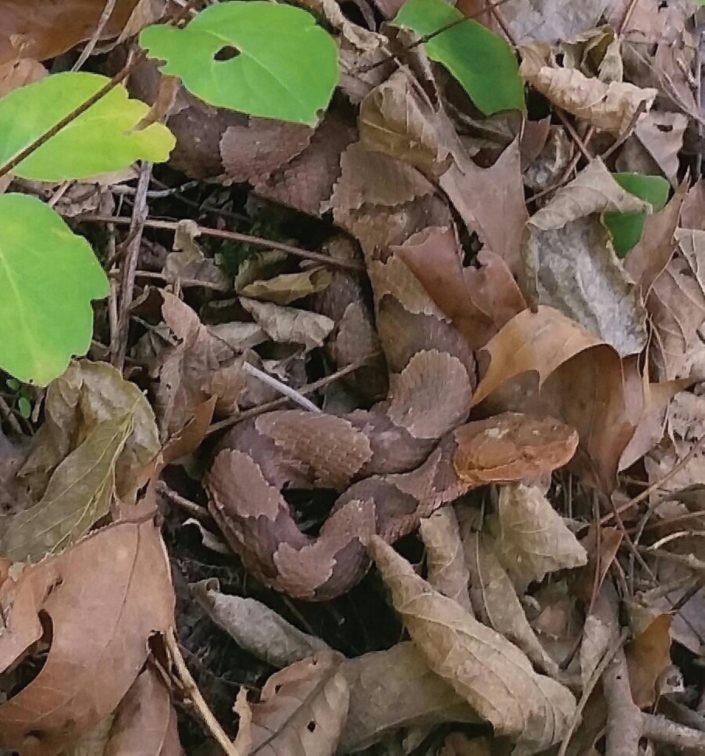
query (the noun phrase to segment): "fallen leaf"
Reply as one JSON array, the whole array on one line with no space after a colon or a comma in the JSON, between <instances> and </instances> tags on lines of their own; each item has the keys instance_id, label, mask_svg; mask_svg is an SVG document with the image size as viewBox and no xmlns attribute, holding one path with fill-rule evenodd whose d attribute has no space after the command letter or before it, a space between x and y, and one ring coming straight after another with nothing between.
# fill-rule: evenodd
<instances>
[{"instance_id":1,"label":"fallen leaf","mask_svg":"<svg viewBox=\"0 0 705 756\"><path fill-rule=\"evenodd\" d=\"M401 728L429 726L444 722L478 722L478 717L466 702L448 684L429 669L422 656L411 642L400 643L385 651L371 652L343 662L341 672L348 681L350 688L349 712L339 744L339 752L344 753L361 751Z\"/></svg>"},{"instance_id":2,"label":"fallen leaf","mask_svg":"<svg viewBox=\"0 0 705 756\"><path fill-rule=\"evenodd\" d=\"M44 496L36 505L13 516L0 539L0 547L5 555L16 561L37 561L47 555L62 551L77 541L101 518L108 513L114 495L116 462L132 429L133 417L131 413L104 420L99 423L83 443L60 463L51 477Z\"/></svg>"},{"instance_id":3,"label":"fallen leaf","mask_svg":"<svg viewBox=\"0 0 705 756\"><path fill-rule=\"evenodd\" d=\"M191 589L196 599L215 623L225 631L245 650L272 665L278 667L285 667L329 648L324 641L299 630L281 617L271 609L255 599L220 593L217 579L208 579L192 585Z\"/></svg>"},{"instance_id":4,"label":"fallen leaf","mask_svg":"<svg viewBox=\"0 0 705 756\"><path fill-rule=\"evenodd\" d=\"M502 562L513 576L525 583L533 581L542 582L547 573L565 569L572 569L587 564L587 553L538 487L519 484L505 485L500 488L497 512L497 522L499 550Z\"/></svg>"},{"instance_id":5,"label":"fallen leaf","mask_svg":"<svg viewBox=\"0 0 705 756\"><path fill-rule=\"evenodd\" d=\"M419 532L426 549L427 568L428 572L427 580L432 587L440 593L454 600L468 612L473 613L468 591L469 585L469 574L463 551L463 545L460 535L458 522L452 507L446 506L420 522Z\"/></svg>"},{"instance_id":6,"label":"fallen leaf","mask_svg":"<svg viewBox=\"0 0 705 756\"><path fill-rule=\"evenodd\" d=\"M660 695L659 684L663 674L671 667L670 647L671 643L670 628L674 617L669 614L660 614L645 629L636 636L626 649L626 653L631 691L635 704L641 709L652 706Z\"/></svg>"},{"instance_id":7,"label":"fallen leaf","mask_svg":"<svg viewBox=\"0 0 705 756\"><path fill-rule=\"evenodd\" d=\"M9 61L0 65L0 99L16 88L35 82L47 75L47 71L45 67L37 61L30 58L23 58L13 61Z\"/></svg>"},{"instance_id":8,"label":"fallen leaf","mask_svg":"<svg viewBox=\"0 0 705 756\"><path fill-rule=\"evenodd\" d=\"M462 538L466 562L471 575L471 596L477 617L485 624L518 646L537 667L551 676L556 677L558 673L558 666L548 655L542 646L528 621L512 581L498 558L499 549L496 540L489 535L470 531Z\"/></svg>"},{"instance_id":9,"label":"fallen leaf","mask_svg":"<svg viewBox=\"0 0 705 756\"><path fill-rule=\"evenodd\" d=\"M138 0L124 27L117 40L118 45L137 35L142 29L151 24L159 21L163 16L166 10L168 4L168 0Z\"/></svg>"},{"instance_id":10,"label":"fallen leaf","mask_svg":"<svg viewBox=\"0 0 705 756\"><path fill-rule=\"evenodd\" d=\"M290 343L303 344L307 350L322 346L325 339L333 330L335 323L329 317L308 311L250 299L242 298L241 303L272 340L278 343Z\"/></svg>"},{"instance_id":11,"label":"fallen leaf","mask_svg":"<svg viewBox=\"0 0 705 756\"><path fill-rule=\"evenodd\" d=\"M564 172L570 163L573 153L574 146L564 128L552 125L546 143L538 157L527 166L524 172L524 182L527 187L537 193L547 190L559 182Z\"/></svg>"},{"instance_id":12,"label":"fallen leaf","mask_svg":"<svg viewBox=\"0 0 705 756\"><path fill-rule=\"evenodd\" d=\"M237 290L241 296L272 302L279 305L287 305L296 300L321 292L329 286L332 280L332 274L328 269L321 267L314 267L301 272L280 274L272 278L255 281Z\"/></svg>"},{"instance_id":13,"label":"fallen leaf","mask_svg":"<svg viewBox=\"0 0 705 756\"><path fill-rule=\"evenodd\" d=\"M0 706L0 746L32 756L62 751L114 710L135 680L149 653L148 639L155 633L166 633L173 623L174 599L168 564L157 526L143 515L143 522L120 522L89 536L64 553L26 568L15 583L3 582L0 592L7 630L0 635L0 671L4 671L23 656L44 632L40 617L45 617L50 629L48 655L37 677Z\"/></svg>"},{"instance_id":14,"label":"fallen leaf","mask_svg":"<svg viewBox=\"0 0 705 756\"><path fill-rule=\"evenodd\" d=\"M138 488L136 475L159 451L159 438L153 411L147 399L136 384L126 381L118 370L107 364L82 360L72 363L60 377L51 383L47 391L44 407L44 422L33 439L31 451L19 474L29 481L38 500L44 492L50 476L58 464L81 445L97 426L105 421L131 413L133 417L133 428L116 463L115 474L116 493L124 501L134 501Z\"/></svg>"},{"instance_id":15,"label":"fallen leaf","mask_svg":"<svg viewBox=\"0 0 705 756\"><path fill-rule=\"evenodd\" d=\"M637 122L634 133L626 142L616 162L616 166L619 171L636 172L649 175L661 173L676 187L679 162L678 156L683 147L684 136L688 122L687 116L681 113L651 111L641 116Z\"/></svg>"},{"instance_id":16,"label":"fallen leaf","mask_svg":"<svg viewBox=\"0 0 705 756\"><path fill-rule=\"evenodd\" d=\"M129 754L136 756L182 756L183 752L179 740L176 712L172 704L169 691L165 682L153 666L149 665L137 678L117 708L109 733L104 756L122 756Z\"/></svg>"},{"instance_id":17,"label":"fallen leaf","mask_svg":"<svg viewBox=\"0 0 705 756\"><path fill-rule=\"evenodd\" d=\"M577 69L559 67L547 44L537 43L521 47L522 61L520 73L527 82L554 104L598 129L620 135L625 133L633 124L638 114L649 110L658 92L651 88L643 89L632 84L617 82L605 83L596 78L589 78Z\"/></svg>"},{"instance_id":18,"label":"fallen leaf","mask_svg":"<svg viewBox=\"0 0 705 756\"><path fill-rule=\"evenodd\" d=\"M229 286L228 276L216 264L213 260L205 256L195 240L200 234L200 228L193 220L181 220L177 225L173 245L173 251L167 255L163 270L166 281L173 284L178 284L179 280L186 278L215 284L225 289Z\"/></svg>"},{"instance_id":19,"label":"fallen leaf","mask_svg":"<svg viewBox=\"0 0 705 756\"><path fill-rule=\"evenodd\" d=\"M523 252L525 292L533 303L547 305L559 310L599 338L612 346L622 356L640 352L646 344L646 311L638 290L615 255L608 233L601 223L599 215L605 212L641 212L650 210L648 205L621 188L599 159L591 163L567 186L558 190L550 203L535 214L528 223Z\"/></svg>"},{"instance_id":20,"label":"fallen leaf","mask_svg":"<svg viewBox=\"0 0 705 756\"><path fill-rule=\"evenodd\" d=\"M434 672L444 679L486 719L492 724L496 735L505 735L517 742L516 750L521 753L534 753L545 749L562 738L575 711L575 699L568 689L554 680L536 673L524 653L502 636L476 620L453 601L436 592L421 578L416 575L412 567L379 537L372 536L370 551L392 595L393 602L413 640Z\"/></svg>"},{"instance_id":21,"label":"fallen leaf","mask_svg":"<svg viewBox=\"0 0 705 756\"><path fill-rule=\"evenodd\" d=\"M340 672L340 655L325 650L308 659L295 663L271 676L262 689L259 703L249 704L251 719L248 724L251 740L251 747L248 753L253 755L274 756L284 753L294 756L333 756L348 712L349 690L346 679Z\"/></svg>"}]
</instances>

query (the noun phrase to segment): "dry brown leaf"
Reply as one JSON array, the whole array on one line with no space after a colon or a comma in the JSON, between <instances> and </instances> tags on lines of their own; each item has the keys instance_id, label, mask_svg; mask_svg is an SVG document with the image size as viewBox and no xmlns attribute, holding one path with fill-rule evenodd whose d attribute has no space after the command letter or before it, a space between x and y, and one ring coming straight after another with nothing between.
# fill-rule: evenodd
<instances>
[{"instance_id":1,"label":"dry brown leaf","mask_svg":"<svg viewBox=\"0 0 705 756\"><path fill-rule=\"evenodd\" d=\"M653 111L640 117L636 125L634 135L627 140L616 161L616 169L621 172L635 172L647 175L657 175L661 173L675 186L678 180L679 154L683 147L684 136L688 122L687 116L679 113Z\"/></svg>"},{"instance_id":2,"label":"dry brown leaf","mask_svg":"<svg viewBox=\"0 0 705 756\"><path fill-rule=\"evenodd\" d=\"M58 464L70 453L78 448L101 422L129 413L133 413L133 429L117 462L115 477L117 494L122 500L133 501L137 491L136 475L159 451L159 438L153 411L147 399L137 385L125 380L118 370L107 364L83 360L71 364L60 377L51 383L47 391L44 407L44 422L33 440L30 455L19 474L30 481L37 500L43 494L50 476Z\"/></svg>"},{"instance_id":3,"label":"dry brown leaf","mask_svg":"<svg viewBox=\"0 0 705 756\"><path fill-rule=\"evenodd\" d=\"M196 222L189 219L178 222L174 238L173 251L167 255L163 270L166 279L169 283L178 284L179 280L186 278L215 284L226 289L229 283L228 276L216 264L213 260L205 256L195 240L201 233L200 228Z\"/></svg>"},{"instance_id":4,"label":"dry brown leaf","mask_svg":"<svg viewBox=\"0 0 705 756\"><path fill-rule=\"evenodd\" d=\"M539 156L528 165L524 172L524 184L536 193L541 192L558 183L560 179L572 158L574 146L569 136L563 127L552 126L550 130L545 144Z\"/></svg>"},{"instance_id":5,"label":"dry brown leaf","mask_svg":"<svg viewBox=\"0 0 705 756\"><path fill-rule=\"evenodd\" d=\"M598 129L619 135L623 134L632 126L638 113L649 111L658 92L655 88L643 89L628 83L614 82L607 84L596 78L589 78L576 69L559 68L548 45L539 43L521 47L522 61L520 72L524 79L554 104Z\"/></svg>"},{"instance_id":6,"label":"dry brown leaf","mask_svg":"<svg viewBox=\"0 0 705 756\"><path fill-rule=\"evenodd\" d=\"M469 531L463 539L465 557L471 576L471 596L477 616L487 625L517 645L537 667L553 677L558 675L558 666L548 655L537 638L528 621L512 581L497 556L499 552L496 541L490 535Z\"/></svg>"},{"instance_id":7,"label":"dry brown leaf","mask_svg":"<svg viewBox=\"0 0 705 756\"><path fill-rule=\"evenodd\" d=\"M379 537L373 536L370 545L370 551L391 593L393 603L414 643L424 656L431 669L444 679L487 720L492 724L496 735L505 735L516 741L515 753L536 753L561 740L575 711L575 699L568 689L554 680L536 673L524 653L502 636L476 620L453 601L436 592L421 578L416 575L412 567Z\"/></svg>"},{"instance_id":8,"label":"dry brown leaf","mask_svg":"<svg viewBox=\"0 0 705 756\"><path fill-rule=\"evenodd\" d=\"M42 0L5 0L0 7L0 64L19 58L32 58L36 60L44 60L57 56L92 36L105 6L104 0L70 0L59 3L48 4ZM103 39L118 36L139 0L117 0L114 10L102 34Z\"/></svg>"},{"instance_id":9,"label":"dry brown leaf","mask_svg":"<svg viewBox=\"0 0 705 756\"><path fill-rule=\"evenodd\" d=\"M469 574L465 559L457 518L452 507L446 506L420 522L419 532L426 548L426 553L428 574L427 579L430 585L439 592L455 601L465 610L472 614L469 592Z\"/></svg>"},{"instance_id":10,"label":"dry brown leaf","mask_svg":"<svg viewBox=\"0 0 705 756\"><path fill-rule=\"evenodd\" d=\"M37 61L30 58L24 58L14 61L10 61L0 65L0 99L8 94L13 90L17 88L40 80L48 73L45 67Z\"/></svg>"},{"instance_id":11,"label":"dry brown leaf","mask_svg":"<svg viewBox=\"0 0 705 756\"><path fill-rule=\"evenodd\" d=\"M646 311L638 289L615 254L607 231L599 219L602 212L643 212L650 207L620 187L600 160L594 160L567 186L557 191L550 203L536 213L529 221L522 253L525 277L525 292L533 302L553 307L569 317L624 356L641 352L646 344Z\"/></svg>"},{"instance_id":12,"label":"dry brown leaf","mask_svg":"<svg viewBox=\"0 0 705 756\"><path fill-rule=\"evenodd\" d=\"M634 701L639 708L645 708L654 704L660 694L659 683L663 675L671 666L670 648L671 644L670 628L673 621L673 616L669 614L660 614L645 629L636 636L626 649L630 685Z\"/></svg>"},{"instance_id":13,"label":"dry brown leaf","mask_svg":"<svg viewBox=\"0 0 705 756\"><path fill-rule=\"evenodd\" d=\"M50 629L48 655L37 677L0 706L0 746L31 756L42 756L63 750L114 710L135 680L149 653L148 639L155 633L166 633L173 624L174 597L164 547L157 528L142 507L141 522L121 522L88 537L63 554L24 569L17 582L5 581L0 588L0 596L7 627L0 637L0 673L22 658L44 631L40 617L44 617Z\"/></svg>"},{"instance_id":14,"label":"dry brown leaf","mask_svg":"<svg viewBox=\"0 0 705 756\"><path fill-rule=\"evenodd\" d=\"M116 710L103 756L182 756L184 752L181 747L178 733L176 712L172 705L169 691L163 679L153 666L149 665L137 678Z\"/></svg>"},{"instance_id":15,"label":"dry brown leaf","mask_svg":"<svg viewBox=\"0 0 705 756\"><path fill-rule=\"evenodd\" d=\"M537 479L568 463L575 452L578 442L578 435L572 428L550 418L539 419L528 415L507 412L481 421L475 421L460 427L455 433L457 448L453 457L453 466L459 478L469 485L483 485L493 482L506 482Z\"/></svg>"},{"instance_id":16,"label":"dry brown leaf","mask_svg":"<svg viewBox=\"0 0 705 756\"><path fill-rule=\"evenodd\" d=\"M129 413L101 421L82 444L59 464L52 475L43 498L32 507L13 516L0 537L0 548L4 555L16 561L37 561L49 554L59 553L77 541L100 519L108 513L114 495L116 463L132 430L133 414Z\"/></svg>"},{"instance_id":17,"label":"dry brown leaf","mask_svg":"<svg viewBox=\"0 0 705 756\"><path fill-rule=\"evenodd\" d=\"M422 656L412 643L404 642L384 651L370 653L342 662L341 671L348 681L350 688L349 711L339 745L339 752L346 753L362 750L402 728L431 726L443 722L478 722L478 717L466 702L445 682L430 670Z\"/></svg>"},{"instance_id":18,"label":"dry brown leaf","mask_svg":"<svg viewBox=\"0 0 705 756\"><path fill-rule=\"evenodd\" d=\"M272 340L278 343L288 343L303 344L307 350L322 346L323 342L333 329L336 324L330 318L313 312L250 299L242 298L241 303Z\"/></svg>"},{"instance_id":19,"label":"dry brown leaf","mask_svg":"<svg viewBox=\"0 0 705 756\"><path fill-rule=\"evenodd\" d=\"M521 176L521 157L519 141L515 139L490 168L480 168L468 158L463 158L456 153L456 160L439 179L439 185L447 195L470 231L478 233L486 248L503 259L514 274L519 270L520 251L524 226L528 219Z\"/></svg>"},{"instance_id":20,"label":"dry brown leaf","mask_svg":"<svg viewBox=\"0 0 705 756\"><path fill-rule=\"evenodd\" d=\"M313 655L317 652L330 649L323 640L300 631L271 609L255 599L220 593L217 579L208 579L192 585L191 589L196 599L215 623L230 635L242 648L275 667L284 667Z\"/></svg>"},{"instance_id":21,"label":"dry brown leaf","mask_svg":"<svg viewBox=\"0 0 705 756\"><path fill-rule=\"evenodd\" d=\"M287 305L299 299L324 291L330 284L332 280L332 274L327 268L319 267L314 267L301 272L280 274L272 278L255 281L239 289L238 293L245 297L269 301L279 305Z\"/></svg>"},{"instance_id":22,"label":"dry brown leaf","mask_svg":"<svg viewBox=\"0 0 705 756\"><path fill-rule=\"evenodd\" d=\"M260 702L249 704L251 716L248 726L251 743L249 755L276 756L283 754L294 756L332 756L335 752L348 711L349 689L346 679L340 672L341 655L325 650L308 659L295 663L271 676L261 691Z\"/></svg>"},{"instance_id":23,"label":"dry brown leaf","mask_svg":"<svg viewBox=\"0 0 705 756\"><path fill-rule=\"evenodd\" d=\"M135 36L144 28L160 20L164 14L168 4L168 0L139 0L135 6L118 38L117 43L119 44Z\"/></svg>"},{"instance_id":24,"label":"dry brown leaf","mask_svg":"<svg viewBox=\"0 0 705 756\"><path fill-rule=\"evenodd\" d=\"M501 486L497 510L498 552L503 563L515 579L526 583L534 581L541 582L547 573L584 566L587 562L587 553L538 487L519 484Z\"/></svg>"}]
</instances>

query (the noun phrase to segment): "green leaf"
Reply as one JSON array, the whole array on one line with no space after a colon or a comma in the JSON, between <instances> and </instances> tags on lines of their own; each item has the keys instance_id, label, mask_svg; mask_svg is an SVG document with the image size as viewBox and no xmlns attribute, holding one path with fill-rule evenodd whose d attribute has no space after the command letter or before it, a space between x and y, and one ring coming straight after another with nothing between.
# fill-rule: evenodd
<instances>
[{"instance_id":1,"label":"green leaf","mask_svg":"<svg viewBox=\"0 0 705 756\"><path fill-rule=\"evenodd\" d=\"M21 417L27 419L31 417L32 409L31 404L28 398L24 396L19 396L17 408L19 413Z\"/></svg>"},{"instance_id":2,"label":"green leaf","mask_svg":"<svg viewBox=\"0 0 705 756\"><path fill-rule=\"evenodd\" d=\"M76 450L69 455L56 469L41 500L34 506L13 516L2 538L0 552L14 561L36 561L48 554L62 550L74 543L91 528L94 523L108 512L115 486L115 464L132 429L133 415L129 413L102 421Z\"/></svg>"},{"instance_id":3,"label":"green leaf","mask_svg":"<svg viewBox=\"0 0 705 756\"><path fill-rule=\"evenodd\" d=\"M603 222L611 234L614 248L618 257L623 258L640 241L647 213L616 213L610 212L603 215ZM669 181L660 176L653 176L634 173L618 173L613 175L616 182L626 191L651 204L654 212L661 210L667 202L670 189Z\"/></svg>"},{"instance_id":4,"label":"green leaf","mask_svg":"<svg viewBox=\"0 0 705 756\"><path fill-rule=\"evenodd\" d=\"M211 6L200 13L183 29L167 26L151 26L141 32L140 43L151 57L166 60L161 72L180 77L187 89L208 104L244 112L256 116L315 125L319 111L327 108L338 79L337 49L332 37L315 23L314 18L304 9L267 2L226 2Z\"/></svg>"},{"instance_id":5,"label":"green leaf","mask_svg":"<svg viewBox=\"0 0 705 756\"><path fill-rule=\"evenodd\" d=\"M0 367L22 381L45 385L63 372L73 354L85 354L89 348L92 334L92 314L91 300L106 297L109 291L108 281L89 244L81 237L74 234L57 214L41 201L31 196L9 193L0 197Z\"/></svg>"},{"instance_id":6,"label":"green leaf","mask_svg":"<svg viewBox=\"0 0 705 756\"><path fill-rule=\"evenodd\" d=\"M117 86L85 112L62 129L15 168L14 173L25 179L51 181L86 178L123 169L138 159L160 162L166 161L175 143L174 137L165 126L155 123L140 131L132 131L150 109L140 101L130 99L125 86ZM89 73L62 73L49 76L35 83L16 89L0 100L0 166L4 165L101 89L109 81L106 77Z\"/></svg>"},{"instance_id":7,"label":"green leaf","mask_svg":"<svg viewBox=\"0 0 705 756\"><path fill-rule=\"evenodd\" d=\"M509 109L524 110L524 89L515 53L506 42L477 22L466 18L460 11L442 0L410 0L402 6L393 23L410 29L423 37L431 34L453 23L457 25L433 37L424 45L427 55L445 66L463 87L478 108L487 115Z\"/></svg>"}]
</instances>

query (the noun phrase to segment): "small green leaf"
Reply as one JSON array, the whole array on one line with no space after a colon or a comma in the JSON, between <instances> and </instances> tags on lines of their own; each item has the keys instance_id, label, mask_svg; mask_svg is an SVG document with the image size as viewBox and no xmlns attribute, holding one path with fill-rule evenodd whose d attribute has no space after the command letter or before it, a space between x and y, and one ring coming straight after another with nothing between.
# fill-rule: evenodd
<instances>
[{"instance_id":1,"label":"small green leaf","mask_svg":"<svg viewBox=\"0 0 705 756\"><path fill-rule=\"evenodd\" d=\"M66 457L53 473L43 497L36 505L14 515L1 540L1 553L15 561L36 561L48 554L62 550L75 542L91 528L94 523L108 512L115 486L115 464L133 427L133 414L129 413L104 420L98 425L78 448Z\"/></svg>"},{"instance_id":2,"label":"small green leaf","mask_svg":"<svg viewBox=\"0 0 705 756\"><path fill-rule=\"evenodd\" d=\"M17 408L20 416L26 419L30 418L32 410L31 404L28 398L24 396L19 396Z\"/></svg>"},{"instance_id":3,"label":"small green leaf","mask_svg":"<svg viewBox=\"0 0 705 756\"><path fill-rule=\"evenodd\" d=\"M89 244L71 231L59 215L35 197L11 193L0 195L0 354L0 367L22 381L45 385L63 372L73 354L85 354L90 346L93 319L91 300L106 297L109 291L108 281Z\"/></svg>"},{"instance_id":4,"label":"small green leaf","mask_svg":"<svg viewBox=\"0 0 705 756\"><path fill-rule=\"evenodd\" d=\"M647 213L616 213L610 212L603 215L603 222L611 234L614 248L618 257L623 258L640 241ZM654 212L661 210L667 202L671 184L663 177L646 175L635 173L618 173L613 175L616 182L627 192L651 204Z\"/></svg>"},{"instance_id":5,"label":"small green leaf","mask_svg":"<svg viewBox=\"0 0 705 756\"><path fill-rule=\"evenodd\" d=\"M445 66L463 87L478 108L487 115L509 109L524 110L524 89L515 53L505 41L474 20L466 19L460 11L442 0L410 0L402 6L393 23L409 28L421 36L427 36L453 23L462 22L432 38L424 45L427 55Z\"/></svg>"},{"instance_id":6,"label":"small green leaf","mask_svg":"<svg viewBox=\"0 0 705 756\"><path fill-rule=\"evenodd\" d=\"M124 86L117 86L84 113L71 122L13 169L15 174L25 179L51 181L86 178L123 169L139 159L161 162L166 161L175 143L174 137L165 126L155 123L140 131L132 130L148 112L148 105L130 98ZM101 89L109 81L106 77L89 73L62 73L49 76L35 83L16 89L0 100L0 166L4 165Z\"/></svg>"},{"instance_id":7,"label":"small green leaf","mask_svg":"<svg viewBox=\"0 0 705 756\"><path fill-rule=\"evenodd\" d=\"M154 58L166 60L161 72L180 77L188 90L208 104L244 112L256 116L315 125L319 112L327 107L338 80L337 49L331 36L315 23L314 18L304 9L267 2L226 2L211 6L200 13L183 29L161 25L148 27L140 34L140 44Z\"/></svg>"},{"instance_id":8,"label":"small green leaf","mask_svg":"<svg viewBox=\"0 0 705 756\"><path fill-rule=\"evenodd\" d=\"M15 392L19 390L21 385L20 382L13 378L11 378L6 380L6 385L9 390Z\"/></svg>"}]
</instances>

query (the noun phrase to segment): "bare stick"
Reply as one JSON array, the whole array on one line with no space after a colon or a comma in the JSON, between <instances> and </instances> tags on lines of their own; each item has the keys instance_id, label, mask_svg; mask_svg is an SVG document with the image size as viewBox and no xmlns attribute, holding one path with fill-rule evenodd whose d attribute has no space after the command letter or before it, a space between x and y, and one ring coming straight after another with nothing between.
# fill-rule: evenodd
<instances>
[{"instance_id":1,"label":"bare stick","mask_svg":"<svg viewBox=\"0 0 705 756\"><path fill-rule=\"evenodd\" d=\"M696 749L701 753L705 751L705 732L700 731L672 721L660 715L654 715L642 712L642 735L658 742L669 744L681 749Z\"/></svg>"},{"instance_id":2,"label":"bare stick","mask_svg":"<svg viewBox=\"0 0 705 756\"><path fill-rule=\"evenodd\" d=\"M251 375L272 388L310 412L317 413L322 413L322 410L296 390L263 371L248 363L244 362L244 370Z\"/></svg>"},{"instance_id":3,"label":"bare stick","mask_svg":"<svg viewBox=\"0 0 705 756\"><path fill-rule=\"evenodd\" d=\"M608 709L606 737L606 756L637 756L639 751L639 742L642 732L642 722L640 710L633 701L629 680L626 658L621 646L608 665L603 675L603 690Z\"/></svg>"},{"instance_id":4,"label":"bare stick","mask_svg":"<svg viewBox=\"0 0 705 756\"><path fill-rule=\"evenodd\" d=\"M170 629L165 637L165 642L179 679L183 686L185 692L191 701L196 712L212 736L227 756L241 756L240 752L231 741L213 714L201 693L187 666L176 639L173 629Z\"/></svg>"},{"instance_id":5,"label":"bare stick","mask_svg":"<svg viewBox=\"0 0 705 756\"><path fill-rule=\"evenodd\" d=\"M93 52L114 10L116 4L116 0L106 0L105 6L103 10L97 25L91 37L85 46L78 59L70 71L79 71L83 65Z\"/></svg>"}]
</instances>

